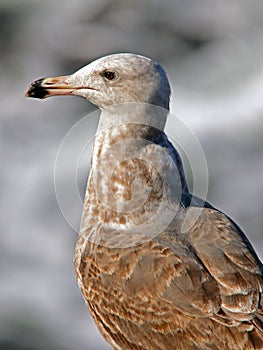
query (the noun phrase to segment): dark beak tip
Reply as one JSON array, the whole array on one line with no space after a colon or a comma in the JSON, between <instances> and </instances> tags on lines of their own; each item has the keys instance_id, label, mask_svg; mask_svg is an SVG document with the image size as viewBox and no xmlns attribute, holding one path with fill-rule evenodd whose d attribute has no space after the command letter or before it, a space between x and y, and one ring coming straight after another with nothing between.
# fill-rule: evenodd
<instances>
[{"instance_id":1,"label":"dark beak tip","mask_svg":"<svg viewBox=\"0 0 263 350\"><path fill-rule=\"evenodd\" d=\"M43 83L44 78L34 81L31 85L30 85L25 95L25 97L28 97L42 99L48 96L48 92L42 85L42 81Z\"/></svg>"}]
</instances>

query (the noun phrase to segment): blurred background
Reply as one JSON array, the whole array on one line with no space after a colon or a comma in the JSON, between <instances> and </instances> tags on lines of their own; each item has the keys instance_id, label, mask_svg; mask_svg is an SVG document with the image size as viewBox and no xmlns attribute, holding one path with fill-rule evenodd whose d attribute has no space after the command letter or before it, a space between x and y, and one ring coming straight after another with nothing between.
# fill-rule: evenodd
<instances>
[{"instance_id":1,"label":"blurred background","mask_svg":"<svg viewBox=\"0 0 263 350\"><path fill-rule=\"evenodd\" d=\"M105 350L110 348L98 333L86 309L74 278L72 258L77 235L64 220L56 201L53 180L55 161L59 146L67 131L87 113L95 110L94 106L79 98L64 97L49 99L44 101L25 99L24 94L30 82L41 77L70 73L98 57L115 52L132 52L151 57L160 62L167 72L173 89L172 111L183 120L198 138L206 155L210 178L208 200L232 217L244 229L259 255L263 259L263 135L263 2L259 0L143 0L54 0L0 0L0 47L1 57L0 74L1 112L0 123L1 187L0 210L1 219L0 254L1 285L0 290L0 349L11 350L65 350L74 349ZM87 140L95 133L97 117L91 119L87 134ZM74 209L69 194L68 207L78 223L81 213ZM63 190L67 193L67 177L72 169L65 164ZM81 190L83 196L85 183L82 179ZM89 171L86 164L84 179Z\"/></svg>"}]
</instances>

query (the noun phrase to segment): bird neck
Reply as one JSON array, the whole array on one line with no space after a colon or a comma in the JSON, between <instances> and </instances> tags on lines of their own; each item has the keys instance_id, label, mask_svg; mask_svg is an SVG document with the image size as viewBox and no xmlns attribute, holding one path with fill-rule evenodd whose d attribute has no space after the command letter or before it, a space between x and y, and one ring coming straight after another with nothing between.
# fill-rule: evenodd
<instances>
[{"instance_id":1,"label":"bird neck","mask_svg":"<svg viewBox=\"0 0 263 350\"><path fill-rule=\"evenodd\" d=\"M131 102L129 103L124 103L112 105L107 107L102 110L98 127L98 131L106 129L113 125L117 126L118 125L122 126L123 124L132 123L138 123L143 125L148 126L164 131L164 129L169 111L169 110L163 108L152 104L144 103Z\"/></svg>"},{"instance_id":2,"label":"bird neck","mask_svg":"<svg viewBox=\"0 0 263 350\"><path fill-rule=\"evenodd\" d=\"M167 139L163 131L152 126L139 123L141 116L123 121L123 115L110 118L114 123L109 122L110 115L102 114L102 118L94 140L90 174L88 182L81 227L83 232L89 227L92 232L95 225L114 227L116 230L140 228L150 221L152 225L160 225L163 229L171 221L174 216L181 197L181 184L180 175L174 160L169 154Z\"/></svg>"}]
</instances>

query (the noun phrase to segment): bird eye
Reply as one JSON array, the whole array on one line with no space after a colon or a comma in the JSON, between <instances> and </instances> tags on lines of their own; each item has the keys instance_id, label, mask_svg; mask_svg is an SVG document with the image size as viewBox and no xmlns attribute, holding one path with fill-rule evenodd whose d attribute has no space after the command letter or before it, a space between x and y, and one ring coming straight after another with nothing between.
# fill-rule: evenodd
<instances>
[{"instance_id":1,"label":"bird eye","mask_svg":"<svg viewBox=\"0 0 263 350\"><path fill-rule=\"evenodd\" d=\"M115 79L115 75L116 76L114 72L110 71L105 71L103 74L103 75L107 80L111 80Z\"/></svg>"}]
</instances>

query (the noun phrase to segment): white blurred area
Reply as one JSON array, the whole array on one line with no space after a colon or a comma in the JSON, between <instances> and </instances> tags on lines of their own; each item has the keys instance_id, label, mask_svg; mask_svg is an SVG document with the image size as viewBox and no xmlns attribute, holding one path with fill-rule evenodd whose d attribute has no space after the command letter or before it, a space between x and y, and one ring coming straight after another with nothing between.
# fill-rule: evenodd
<instances>
[{"instance_id":1,"label":"white blurred area","mask_svg":"<svg viewBox=\"0 0 263 350\"><path fill-rule=\"evenodd\" d=\"M0 123L1 186L0 209L1 216L0 257L1 286L0 291L0 350L67 350L72 349L105 350L109 348L97 331L86 309L75 281L72 261L76 237L62 216L57 205L53 183L54 164L59 146L68 130L82 117L95 108L80 98L63 97L50 99L44 101L25 99L24 94L29 84L34 80L41 77L70 73L98 57L115 52L133 52L148 56L160 62L167 71L173 90L172 111L182 119L198 138L206 155L210 177L208 200L229 215L243 228L259 255L263 258L263 131L263 2L259 0L153 0L140 1L136 0L55 0L0 0L0 50L1 54L0 77L1 110ZM87 131L87 140L95 133L97 119L93 118ZM87 163L80 181L82 196L89 167ZM70 162L65 167L64 187L67 194L68 176L71 170ZM68 205L77 221L82 213L73 208L69 194Z\"/></svg>"}]
</instances>

